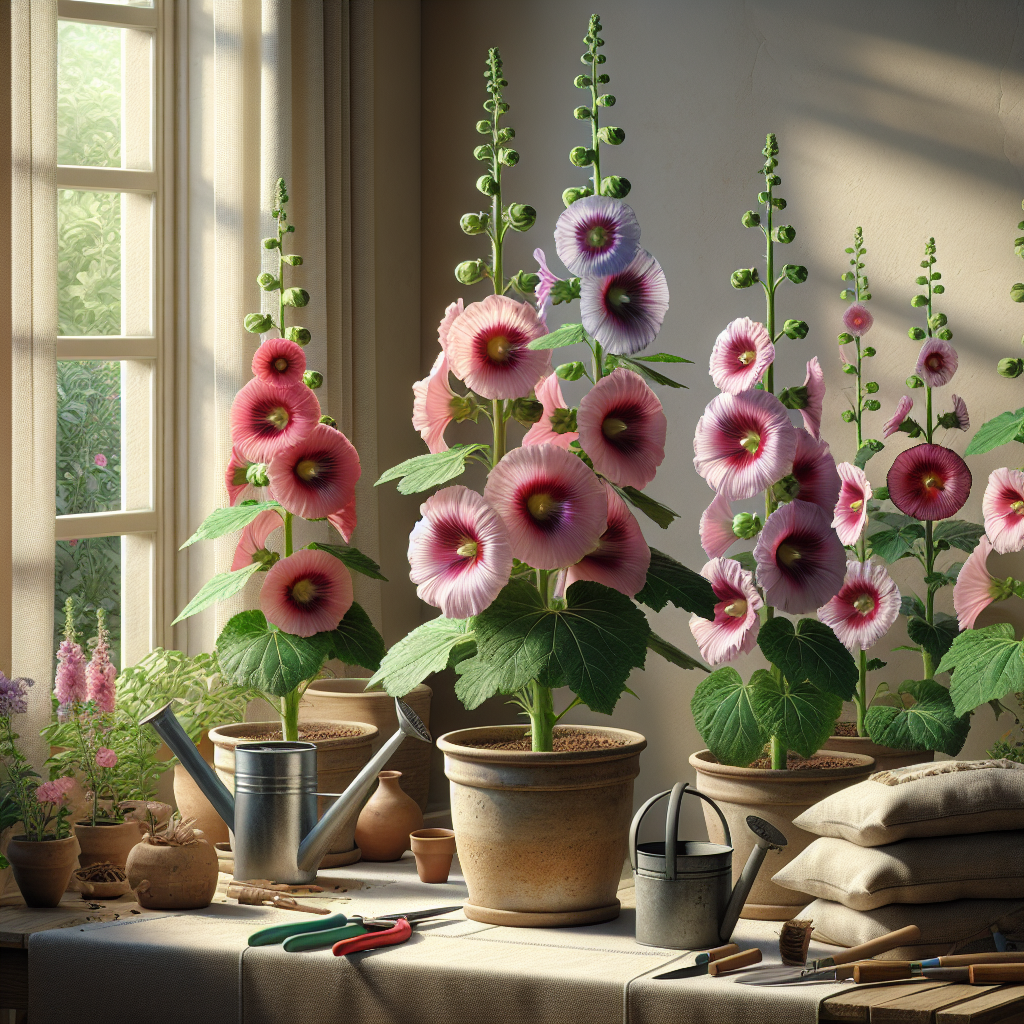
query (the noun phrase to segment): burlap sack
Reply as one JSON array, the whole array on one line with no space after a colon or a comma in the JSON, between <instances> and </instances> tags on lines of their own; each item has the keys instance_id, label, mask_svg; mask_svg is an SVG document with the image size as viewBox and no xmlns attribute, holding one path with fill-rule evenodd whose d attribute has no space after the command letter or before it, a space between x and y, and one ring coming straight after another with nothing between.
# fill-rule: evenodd
<instances>
[{"instance_id":1,"label":"burlap sack","mask_svg":"<svg viewBox=\"0 0 1024 1024\"><path fill-rule=\"evenodd\" d=\"M1024 829L1024 764L1006 761L940 762L877 773L865 781L842 790L822 800L794 819L796 826L817 835L844 839L863 847L873 847L905 839Z\"/></svg>"}]
</instances>

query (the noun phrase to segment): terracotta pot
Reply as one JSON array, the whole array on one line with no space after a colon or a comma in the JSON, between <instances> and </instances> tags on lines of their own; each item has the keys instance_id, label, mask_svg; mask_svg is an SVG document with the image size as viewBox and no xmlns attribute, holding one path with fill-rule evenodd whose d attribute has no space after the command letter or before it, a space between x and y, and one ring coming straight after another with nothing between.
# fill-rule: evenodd
<instances>
[{"instance_id":1,"label":"terracotta pot","mask_svg":"<svg viewBox=\"0 0 1024 1024\"><path fill-rule=\"evenodd\" d=\"M874 759L876 772L923 763L933 762L935 750L907 750L876 744L867 737L834 735L830 737L825 745L828 750L868 756Z\"/></svg>"},{"instance_id":2,"label":"terracotta pot","mask_svg":"<svg viewBox=\"0 0 1024 1024\"><path fill-rule=\"evenodd\" d=\"M396 771L383 771L378 774L378 785L359 814L355 831L355 839L364 860L381 862L398 861L405 851L410 848L410 834L423 827L423 814L415 800L405 793L400 784L401 773Z\"/></svg>"},{"instance_id":3,"label":"terracotta pot","mask_svg":"<svg viewBox=\"0 0 1024 1024\"><path fill-rule=\"evenodd\" d=\"M182 820L195 819L194 827L202 831L210 843L220 842L227 843L229 838L227 826L214 809L212 805L181 764L174 764L173 788L175 803Z\"/></svg>"},{"instance_id":4,"label":"terracotta pot","mask_svg":"<svg viewBox=\"0 0 1024 1024\"><path fill-rule=\"evenodd\" d=\"M128 859L127 871L129 884L136 892L139 904L148 909L196 909L208 906L215 895L218 879L218 860L214 847L203 839L187 845L179 846L140 842L131 852Z\"/></svg>"},{"instance_id":5,"label":"terracotta pot","mask_svg":"<svg viewBox=\"0 0 1024 1024\"><path fill-rule=\"evenodd\" d=\"M453 858L456 851L455 835L453 831L441 828L414 830L410 835L410 845L416 860L417 873L422 883L447 883Z\"/></svg>"},{"instance_id":6,"label":"terracotta pot","mask_svg":"<svg viewBox=\"0 0 1024 1024\"><path fill-rule=\"evenodd\" d=\"M309 684L300 706L300 720L360 722L375 726L379 732L379 743L389 738L398 728L393 698L382 691L365 691L366 679L321 679ZM426 809L430 777L431 745L417 742L402 743L383 769L402 772L402 789L417 802L422 810ZM428 728L432 690L426 684L419 684L403 699L417 714Z\"/></svg>"},{"instance_id":7,"label":"terracotta pot","mask_svg":"<svg viewBox=\"0 0 1024 1024\"><path fill-rule=\"evenodd\" d=\"M76 867L79 853L79 840L73 835L65 839L52 839L35 842L18 835L11 838L6 855L12 867L14 878L28 907L39 908L52 908L58 906Z\"/></svg>"},{"instance_id":8,"label":"terracotta pot","mask_svg":"<svg viewBox=\"0 0 1024 1024\"><path fill-rule=\"evenodd\" d=\"M647 741L639 733L608 727L585 726L586 731L624 741L622 746L579 752L542 752L483 749L465 746L466 741L499 742L520 738L526 730L517 726L493 726L454 731L439 738L436 745L445 753L445 772L451 783L452 813L461 867L469 889L469 902L463 907L468 918L490 924L538 927L557 927L593 923L617 918L620 909L616 894L627 851L627 837L633 811L633 782L639 772L639 756Z\"/></svg>"},{"instance_id":9,"label":"terracotta pot","mask_svg":"<svg viewBox=\"0 0 1024 1024\"><path fill-rule=\"evenodd\" d=\"M345 726L354 731L354 735L310 740L317 746L317 790L323 794L341 794L369 760L379 732L374 726L359 722L341 721L301 721L299 728L299 739L304 741L303 731L315 727L328 728ZM239 743L252 741L253 737L281 734L280 722L247 722L218 727L209 732L214 746L214 766L218 775L230 791L234 792L234 747ZM361 858L354 836L357 820L354 815L338 827L331 845L320 866L325 868L352 864ZM319 797L318 811L321 818L334 801L332 797Z\"/></svg>"},{"instance_id":10,"label":"terracotta pot","mask_svg":"<svg viewBox=\"0 0 1024 1024\"><path fill-rule=\"evenodd\" d=\"M737 881L756 840L744 820L751 814L764 818L783 833L789 842L781 851L769 851L748 896L740 917L763 920L789 920L813 900L813 896L775 885L770 879L818 837L793 825L793 819L815 803L848 786L864 780L875 770L873 757L852 753L841 754L856 762L848 767L820 769L780 770L737 767L718 763L708 749L690 755L689 763L697 770L699 791L717 802L729 825L734 852L732 861L733 883ZM724 844L725 838L719 819L712 808L702 801L710 842ZM823 749L822 754L839 753Z\"/></svg>"},{"instance_id":11,"label":"terracotta pot","mask_svg":"<svg viewBox=\"0 0 1024 1024\"><path fill-rule=\"evenodd\" d=\"M75 832L81 848L78 865L85 867L91 864L108 862L124 871L129 853L141 840L146 827L143 823L136 821L128 821L121 823L98 823L94 826L87 821L75 822Z\"/></svg>"}]
</instances>

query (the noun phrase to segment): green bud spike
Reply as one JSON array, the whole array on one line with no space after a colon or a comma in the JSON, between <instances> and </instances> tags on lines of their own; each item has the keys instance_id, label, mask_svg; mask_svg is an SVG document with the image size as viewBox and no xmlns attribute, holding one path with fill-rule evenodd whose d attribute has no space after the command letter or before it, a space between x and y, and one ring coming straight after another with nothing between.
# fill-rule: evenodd
<instances>
[{"instance_id":1,"label":"green bud spike","mask_svg":"<svg viewBox=\"0 0 1024 1024\"><path fill-rule=\"evenodd\" d=\"M537 213L533 207L522 204L513 204L508 207L506 219L510 227L517 232L524 232L530 229L536 221Z\"/></svg>"},{"instance_id":2,"label":"green bud spike","mask_svg":"<svg viewBox=\"0 0 1024 1024\"><path fill-rule=\"evenodd\" d=\"M625 132L622 128L608 126L600 128L597 133L600 141L610 145L618 146L625 140Z\"/></svg>"},{"instance_id":3,"label":"green bud spike","mask_svg":"<svg viewBox=\"0 0 1024 1024\"><path fill-rule=\"evenodd\" d=\"M307 305L309 301L309 294L305 289L293 287L286 289L283 293L283 303L290 307L303 307Z\"/></svg>"},{"instance_id":4,"label":"green bud spike","mask_svg":"<svg viewBox=\"0 0 1024 1024\"><path fill-rule=\"evenodd\" d=\"M760 225L760 216L757 212L748 210L741 218L741 222L744 227L749 228L755 227Z\"/></svg>"},{"instance_id":5,"label":"green bud spike","mask_svg":"<svg viewBox=\"0 0 1024 1024\"><path fill-rule=\"evenodd\" d=\"M311 334L309 330L300 326L294 326L286 329L285 334L285 338L292 341L301 346L307 345L311 339Z\"/></svg>"},{"instance_id":6,"label":"green bud spike","mask_svg":"<svg viewBox=\"0 0 1024 1024\"><path fill-rule=\"evenodd\" d=\"M792 340L796 340L805 338L809 331L809 326L806 322L801 320L789 319L783 324L783 333Z\"/></svg>"},{"instance_id":7,"label":"green bud spike","mask_svg":"<svg viewBox=\"0 0 1024 1024\"><path fill-rule=\"evenodd\" d=\"M489 196L494 196L499 192L499 187L493 176L486 174L479 177L476 182L476 188L483 194Z\"/></svg>"},{"instance_id":8,"label":"green bud spike","mask_svg":"<svg viewBox=\"0 0 1024 1024\"><path fill-rule=\"evenodd\" d=\"M631 190L631 184L629 180L624 177L616 175L610 175L603 178L601 182L601 194L609 197L621 199L626 197Z\"/></svg>"},{"instance_id":9,"label":"green bud spike","mask_svg":"<svg viewBox=\"0 0 1024 1024\"><path fill-rule=\"evenodd\" d=\"M321 387L324 381L323 374L318 371L312 370L306 370L303 375L303 382L311 389L317 389Z\"/></svg>"},{"instance_id":10,"label":"green bud spike","mask_svg":"<svg viewBox=\"0 0 1024 1024\"><path fill-rule=\"evenodd\" d=\"M797 265L787 264L782 268L784 274L792 283L797 284L805 282L808 277L808 271L805 266Z\"/></svg>"},{"instance_id":11,"label":"green bud spike","mask_svg":"<svg viewBox=\"0 0 1024 1024\"><path fill-rule=\"evenodd\" d=\"M271 291L280 289L280 283L277 277L272 274L267 272L263 272L257 276L257 282L260 288L265 291Z\"/></svg>"},{"instance_id":12,"label":"green bud spike","mask_svg":"<svg viewBox=\"0 0 1024 1024\"><path fill-rule=\"evenodd\" d=\"M262 247L268 250L279 248L280 244L278 237L267 237L262 240Z\"/></svg>"},{"instance_id":13,"label":"green bud spike","mask_svg":"<svg viewBox=\"0 0 1024 1024\"><path fill-rule=\"evenodd\" d=\"M481 260L471 260L460 263L455 269L455 277L460 283L468 286L478 283L483 280L487 276L487 269Z\"/></svg>"},{"instance_id":14,"label":"green bud spike","mask_svg":"<svg viewBox=\"0 0 1024 1024\"><path fill-rule=\"evenodd\" d=\"M260 334L267 332L273 327L273 322L272 318L269 314L257 313L247 314L244 320L244 326L245 330L251 333Z\"/></svg>"}]
</instances>

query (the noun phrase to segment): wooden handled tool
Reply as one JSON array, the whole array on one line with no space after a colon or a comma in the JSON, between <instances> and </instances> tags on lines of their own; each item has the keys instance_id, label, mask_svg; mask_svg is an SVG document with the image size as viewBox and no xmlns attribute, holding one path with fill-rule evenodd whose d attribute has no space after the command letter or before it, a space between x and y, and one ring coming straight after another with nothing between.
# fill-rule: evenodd
<instances>
[{"instance_id":1,"label":"wooden handled tool","mask_svg":"<svg viewBox=\"0 0 1024 1024\"><path fill-rule=\"evenodd\" d=\"M735 943L730 942L721 946L707 950L697 955L695 962L697 964L708 963L721 960L740 952L739 946Z\"/></svg>"},{"instance_id":2,"label":"wooden handled tool","mask_svg":"<svg viewBox=\"0 0 1024 1024\"><path fill-rule=\"evenodd\" d=\"M261 905L267 902L279 909L309 913L319 915L328 915L332 911L326 907L317 907L298 903L294 898L277 891L236 882L232 882L227 888L226 895L229 899L236 899L240 904L253 905Z\"/></svg>"},{"instance_id":3,"label":"wooden handled tool","mask_svg":"<svg viewBox=\"0 0 1024 1024\"><path fill-rule=\"evenodd\" d=\"M934 967L915 968L915 965L884 961L859 964L854 967L854 981L859 984L908 979L914 977L922 977L935 981L945 981L974 984L1024 983L1024 963L965 964L956 966L945 965ZM971 959L970 954L960 957L943 959Z\"/></svg>"},{"instance_id":4,"label":"wooden handled tool","mask_svg":"<svg viewBox=\"0 0 1024 1024\"><path fill-rule=\"evenodd\" d=\"M715 960L708 964L708 975L716 976L761 962L762 954L760 948L751 948L738 953Z\"/></svg>"},{"instance_id":5,"label":"wooden handled tool","mask_svg":"<svg viewBox=\"0 0 1024 1024\"><path fill-rule=\"evenodd\" d=\"M808 964L808 970L814 970L853 963L854 961L865 960L903 945L910 944L920 937L920 928L914 924L850 948L844 949L830 957L817 960Z\"/></svg>"},{"instance_id":6,"label":"wooden handled tool","mask_svg":"<svg viewBox=\"0 0 1024 1024\"><path fill-rule=\"evenodd\" d=\"M995 963L993 964L973 964L968 968L969 972L970 984L1024 983L1024 963Z\"/></svg>"}]
</instances>

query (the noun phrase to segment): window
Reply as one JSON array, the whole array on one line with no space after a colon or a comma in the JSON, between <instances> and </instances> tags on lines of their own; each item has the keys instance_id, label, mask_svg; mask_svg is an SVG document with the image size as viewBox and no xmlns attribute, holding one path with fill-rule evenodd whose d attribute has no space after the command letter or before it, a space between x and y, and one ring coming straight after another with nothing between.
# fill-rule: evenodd
<instances>
[{"instance_id":1,"label":"window","mask_svg":"<svg viewBox=\"0 0 1024 1024\"><path fill-rule=\"evenodd\" d=\"M170 6L165 0L126 3L59 0L57 117L58 137L58 359L54 645L63 633L65 598L74 597L78 629L92 637L97 607L106 607L117 664L130 664L152 649L163 610L157 588L163 556L162 415L161 391L168 376L165 274L171 269L163 250L170 192L163 106L169 97L162 78L171 65L167 49Z\"/></svg>"}]
</instances>

